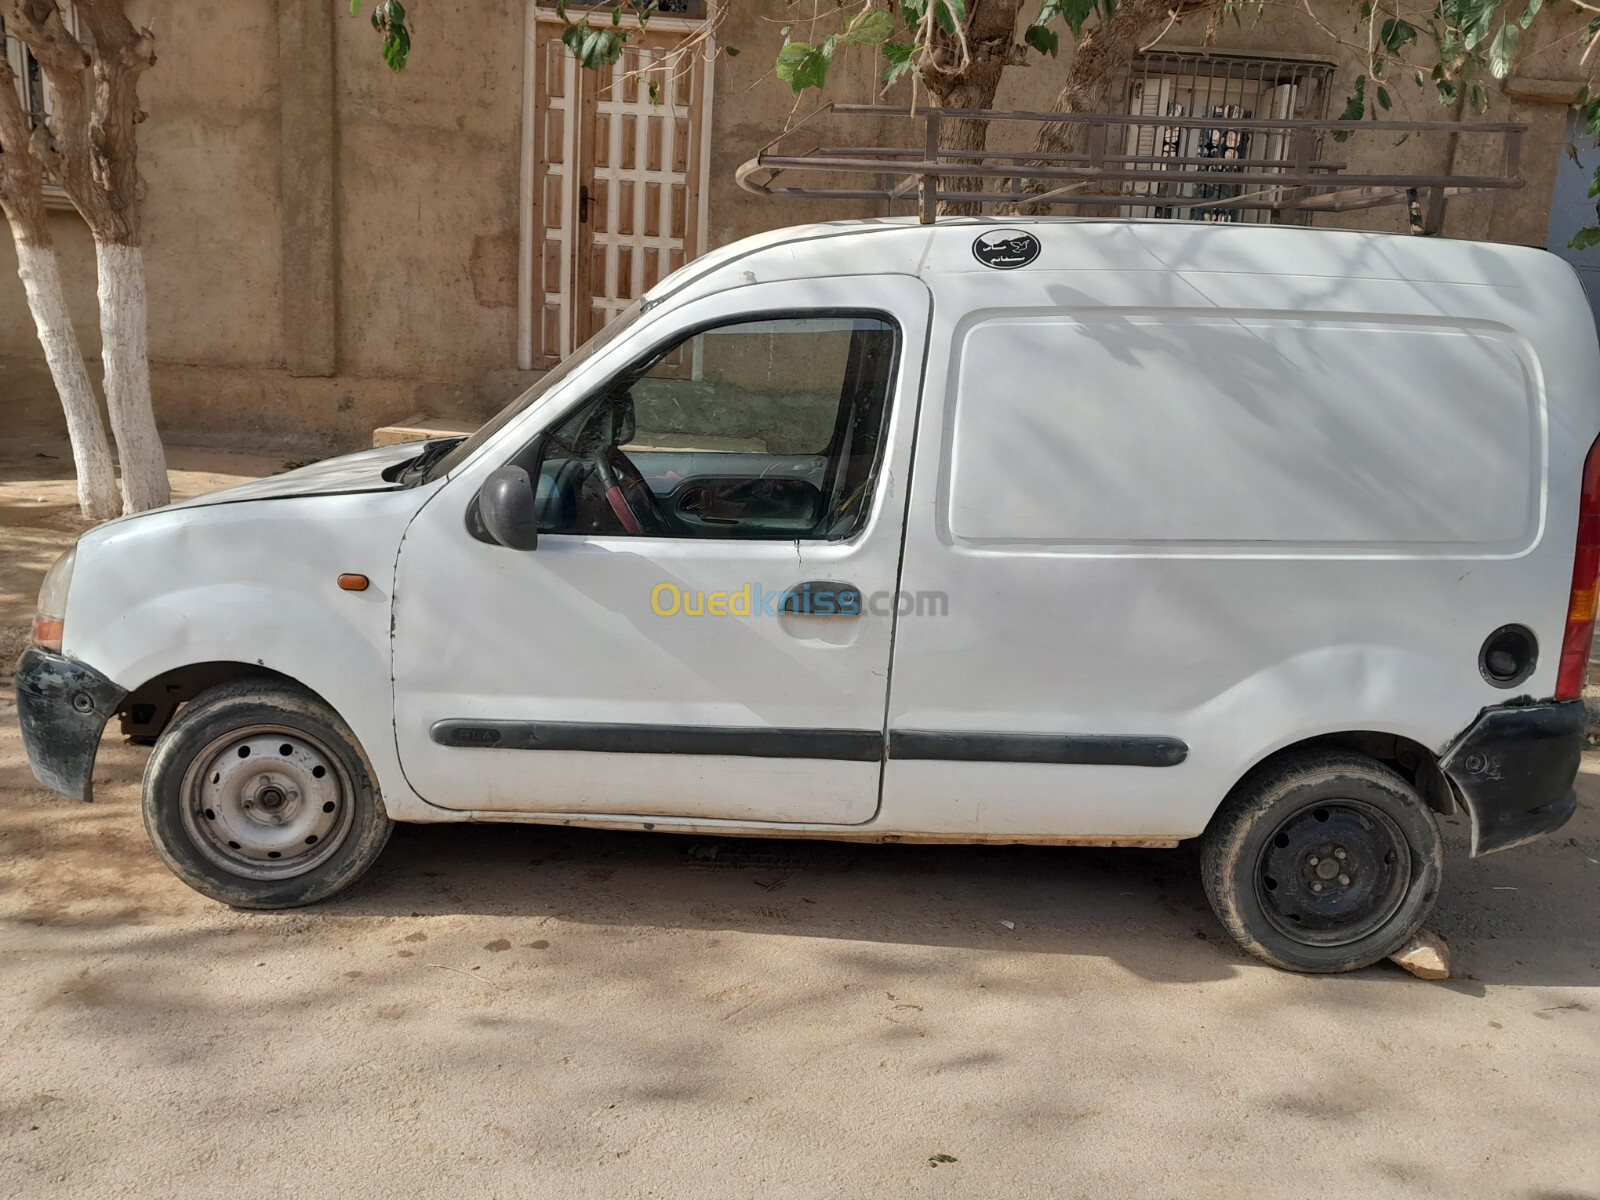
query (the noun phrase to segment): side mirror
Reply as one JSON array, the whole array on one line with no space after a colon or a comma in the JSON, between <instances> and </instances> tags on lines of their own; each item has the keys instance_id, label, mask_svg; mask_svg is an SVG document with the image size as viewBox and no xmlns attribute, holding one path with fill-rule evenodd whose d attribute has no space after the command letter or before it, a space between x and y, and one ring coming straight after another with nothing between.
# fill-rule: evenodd
<instances>
[{"instance_id":1,"label":"side mirror","mask_svg":"<svg viewBox=\"0 0 1600 1200\"><path fill-rule=\"evenodd\" d=\"M526 470L519 466L509 465L498 468L486 480L480 489L477 499L478 518L484 530L494 542L511 549L530 551L538 547L538 509L535 490Z\"/></svg>"}]
</instances>

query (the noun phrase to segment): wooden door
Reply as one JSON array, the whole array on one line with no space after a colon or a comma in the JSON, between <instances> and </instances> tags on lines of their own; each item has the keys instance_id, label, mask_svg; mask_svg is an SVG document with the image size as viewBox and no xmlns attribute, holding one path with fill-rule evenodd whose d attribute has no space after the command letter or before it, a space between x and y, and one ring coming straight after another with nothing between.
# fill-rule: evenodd
<instances>
[{"instance_id":1,"label":"wooden door","mask_svg":"<svg viewBox=\"0 0 1600 1200\"><path fill-rule=\"evenodd\" d=\"M560 21L539 22L535 72L535 144L537 156L540 252L534 335L536 351L546 365L560 360L661 279L700 251L703 232L704 118L707 112L710 69L706 55L696 52L671 71L640 78L638 72L669 54L688 34L684 28L661 28L659 20L630 41L617 65L593 71L581 70L560 40ZM656 103L651 103L650 80L657 85Z\"/></svg>"}]
</instances>

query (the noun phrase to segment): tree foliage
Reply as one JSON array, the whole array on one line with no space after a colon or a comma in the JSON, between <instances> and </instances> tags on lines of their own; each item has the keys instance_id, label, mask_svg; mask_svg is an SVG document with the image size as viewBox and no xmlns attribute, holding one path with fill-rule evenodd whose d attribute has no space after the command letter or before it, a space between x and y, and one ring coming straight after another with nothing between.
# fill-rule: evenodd
<instances>
[{"instance_id":1,"label":"tree foliage","mask_svg":"<svg viewBox=\"0 0 1600 1200\"><path fill-rule=\"evenodd\" d=\"M1366 68L1353 79L1341 120L1382 119L1395 105L1393 88L1408 85L1432 94L1439 104L1457 113L1481 113L1491 104L1491 87L1514 73L1529 28L1574 10L1591 17L1578 38L1585 65L1600 31L1600 0L1562 0L1559 6L1534 0L1360 0L1356 33L1348 37L1321 21L1307 2L1305 11L1332 42L1361 52ZM975 63L970 35L977 5L1005 3L1014 14L1026 5L1031 15L1019 45L1006 48L1006 66L1059 56L1064 31L1077 45L1116 15L1118 0L836 0L833 11L806 21L807 35L797 36L798 21L778 28L782 40L774 52L772 73L796 95L827 88L832 68L847 53L871 53L885 88L906 79L941 95ZM582 67L594 69L615 64L657 12L657 0L614 0L572 16L564 0L555 9L566 25L562 39ZM1260 14L1267 0L1173 0L1171 19L1198 14L1205 18L1207 42L1225 19L1243 23ZM384 58L394 70L402 69L411 43L404 10L398 0L384 0L373 8L372 23L382 33ZM1600 98L1586 85L1571 101L1579 131L1600 138ZM1599 224L1580 231L1570 244L1579 249L1600 244ZM680 68L671 55L640 72L647 76ZM1596 163L1590 191L1600 220L1600 163ZM722 47L722 54L738 55L737 47ZM352 0L351 13L359 11L362 0ZM661 93L651 81L652 101Z\"/></svg>"}]
</instances>

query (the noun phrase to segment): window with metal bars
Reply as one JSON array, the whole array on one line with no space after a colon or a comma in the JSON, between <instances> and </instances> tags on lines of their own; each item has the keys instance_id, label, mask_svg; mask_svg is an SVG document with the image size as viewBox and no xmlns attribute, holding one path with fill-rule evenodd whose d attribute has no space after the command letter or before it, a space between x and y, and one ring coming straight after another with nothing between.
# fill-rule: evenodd
<instances>
[{"instance_id":1,"label":"window with metal bars","mask_svg":"<svg viewBox=\"0 0 1600 1200\"><path fill-rule=\"evenodd\" d=\"M4 16L0 14L0 35L3 35L6 59L16 79L16 85L24 111L33 127L41 125L48 113L48 91L42 70L30 51L6 30Z\"/></svg>"},{"instance_id":2,"label":"window with metal bars","mask_svg":"<svg viewBox=\"0 0 1600 1200\"><path fill-rule=\"evenodd\" d=\"M648 12L652 16L659 15L685 19L703 19L706 15L706 0L656 0L648 8L642 3L634 3L634 9ZM603 17L609 20L613 7L605 0L583 0L582 4L575 1L564 6L570 16L586 10L590 16L597 19ZM555 0L540 0L541 7L555 8ZM629 9L624 9L624 14L629 14Z\"/></svg>"},{"instance_id":3,"label":"window with metal bars","mask_svg":"<svg viewBox=\"0 0 1600 1200\"><path fill-rule=\"evenodd\" d=\"M1252 163L1251 170L1268 172L1290 166L1288 134L1228 127L1229 119L1326 119L1333 71L1331 63L1172 50L1141 54L1131 66L1127 94L1130 115L1155 118L1150 124L1127 125L1123 150L1128 167L1215 172L1217 183L1136 182L1127 189L1150 200L1123 205L1125 216L1259 223L1285 220L1284 216L1246 202L1271 201L1289 189L1229 184L1226 177ZM1215 117L1215 127L1182 128L1160 124L1159 117ZM1298 224L1310 219L1302 213L1288 218Z\"/></svg>"},{"instance_id":4,"label":"window with metal bars","mask_svg":"<svg viewBox=\"0 0 1600 1200\"><path fill-rule=\"evenodd\" d=\"M6 29L4 16L0 14L0 36L6 59L15 78L15 83L25 116L33 129L42 126L52 110L53 90L30 50ZM68 207L65 192L47 176L43 187L47 205L53 207ZM76 17L70 6L63 6L63 18L69 33L77 34Z\"/></svg>"}]
</instances>

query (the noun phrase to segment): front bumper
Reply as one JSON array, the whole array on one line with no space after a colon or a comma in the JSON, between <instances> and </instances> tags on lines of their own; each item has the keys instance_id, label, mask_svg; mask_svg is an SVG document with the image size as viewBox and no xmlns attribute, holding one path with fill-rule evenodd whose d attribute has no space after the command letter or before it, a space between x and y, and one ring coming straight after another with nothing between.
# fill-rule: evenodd
<instances>
[{"instance_id":1,"label":"front bumper","mask_svg":"<svg viewBox=\"0 0 1600 1200\"><path fill-rule=\"evenodd\" d=\"M53 791L85 801L91 801L92 771L104 727L128 692L85 663L36 647L25 650L17 663L15 684L19 719L26 751L35 777Z\"/></svg>"},{"instance_id":2,"label":"front bumper","mask_svg":"<svg viewBox=\"0 0 1600 1200\"><path fill-rule=\"evenodd\" d=\"M1439 763L1470 815L1472 823L1472 853L1474 857L1513 847L1561 828L1576 811L1576 796L1573 786L1581 758L1586 719L1582 701L1489 707L1451 746Z\"/></svg>"}]
</instances>

